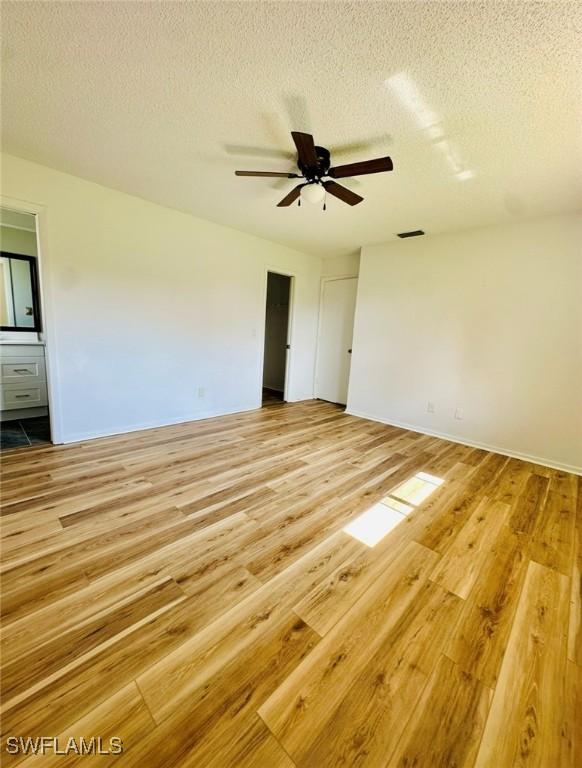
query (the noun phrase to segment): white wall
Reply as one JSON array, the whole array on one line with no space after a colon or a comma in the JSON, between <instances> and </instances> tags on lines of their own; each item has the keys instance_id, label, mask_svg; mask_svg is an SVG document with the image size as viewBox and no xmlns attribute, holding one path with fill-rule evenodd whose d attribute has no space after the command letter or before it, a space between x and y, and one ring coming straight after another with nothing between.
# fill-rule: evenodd
<instances>
[{"instance_id":1,"label":"white wall","mask_svg":"<svg viewBox=\"0 0 582 768\"><path fill-rule=\"evenodd\" d=\"M322 277L334 277L357 276L359 272L360 258L360 253L357 252L339 256L326 258L322 262Z\"/></svg>"},{"instance_id":2,"label":"white wall","mask_svg":"<svg viewBox=\"0 0 582 768\"><path fill-rule=\"evenodd\" d=\"M580 471L582 467L582 217L570 215L454 234L406 240L362 249L348 408L350 412L425 432L451 436L456 439ZM455 408L463 408L463 420L454 418ZM429 399L435 406L435 413L426 413Z\"/></svg>"},{"instance_id":3,"label":"white wall","mask_svg":"<svg viewBox=\"0 0 582 768\"><path fill-rule=\"evenodd\" d=\"M289 400L312 398L321 266L320 259L16 158L4 155L2 159L2 188L4 205L20 200L42 207L40 265L45 296L45 313L49 359L61 417L56 436L65 441L259 407L261 399L262 356L267 267L296 274L289 384Z\"/></svg>"}]
</instances>

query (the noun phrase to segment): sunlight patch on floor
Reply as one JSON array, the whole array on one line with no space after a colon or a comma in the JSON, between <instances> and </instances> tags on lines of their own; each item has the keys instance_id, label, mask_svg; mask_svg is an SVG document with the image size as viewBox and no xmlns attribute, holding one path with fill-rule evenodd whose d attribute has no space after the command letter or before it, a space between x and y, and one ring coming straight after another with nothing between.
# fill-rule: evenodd
<instances>
[{"instance_id":1,"label":"sunlight patch on floor","mask_svg":"<svg viewBox=\"0 0 582 768\"><path fill-rule=\"evenodd\" d=\"M395 497L411 504L416 505L423 501L438 487L443 483L442 479L424 472L419 472L408 480L403 483L391 492L391 496Z\"/></svg>"},{"instance_id":2,"label":"sunlight patch on floor","mask_svg":"<svg viewBox=\"0 0 582 768\"><path fill-rule=\"evenodd\" d=\"M380 541L404 519L415 507L423 501L444 482L442 479L424 472L419 472L400 485L389 494L356 518L348 523L342 530L371 548Z\"/></svg>"},{"instance_id":3,"label":"sunlight patch on floor","mask_svg":"<svg viewBox=\"0 0 582 768\"><path fill-rule=\"evenodd\" d=\"M385 537L385 535L403 520L404 516L399 512L386 505L381 502L379 502L345 526L343 530L350 535L370 547L372 547Z\"/></svg>"},{"instance_id":4,"label":"sunlight patch on floor","mask_svg":"<svg viewBox=\"0 0 582 768\"><path fill-rule=\"evenodd\" d=\"M398 512L402 515L407 515L411 510L412 512L413 507L398 500L389 496L388 496L380 501L380 503Z\"/></svg>"}]
</instances>

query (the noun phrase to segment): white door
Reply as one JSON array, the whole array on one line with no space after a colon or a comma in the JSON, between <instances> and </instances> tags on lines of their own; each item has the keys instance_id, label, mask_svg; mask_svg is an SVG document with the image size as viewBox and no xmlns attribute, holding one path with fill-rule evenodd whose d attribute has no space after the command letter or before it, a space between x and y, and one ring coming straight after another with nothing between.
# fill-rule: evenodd
<instances>
[{"instance_id":1,"label":"white door","mask_svg":"<svg viewBox=\"0 0 582 768\"><path fill-rule=\"evenodd\" d=\"M319 331L316 388L315 397L332 402L346 404L348 391L357 285L357 278L347 278L323 281L320 329Z\"/></svg>"}]
</instances>

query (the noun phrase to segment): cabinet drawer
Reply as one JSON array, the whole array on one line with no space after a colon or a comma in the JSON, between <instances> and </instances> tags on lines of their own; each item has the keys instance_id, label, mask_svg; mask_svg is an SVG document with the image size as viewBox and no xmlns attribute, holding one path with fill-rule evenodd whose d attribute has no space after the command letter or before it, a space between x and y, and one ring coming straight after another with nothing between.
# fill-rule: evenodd
<instances>
[{"instance_id":1,"label":"cabinet drawer","mask_svg":"<svg viewBox=\"0 0 582 768\"><path fill-rule=\"evenodd\" d=\"M9 358L3 357L0 363L0 382L4 384L37 384L46 381L44 359L40 357L30 358Z\"/></svg>"},{"instance_id":2,"label":"cabinet drawer","mask_svg":"<svg viewBox=\"0 0 582 768\"><path fill-rule=\"evenodd\" d=\"M48 405L47 392L45 381L34 384L7 384L0 385L0 410L6 410L44 406Z\"/></svg>"},{"instance_id":3,"label":"cabinet drawer","mask_svg":"<svg viewBox=\"0 0 582 768\"><path fill-rule=\"evenodd\" d=\"M0 358L4 360L12 358L20 358L24 357L29 358L44 358L44 345L40 344L9 344L0 342Z\"/></svg>"}]
</instances>

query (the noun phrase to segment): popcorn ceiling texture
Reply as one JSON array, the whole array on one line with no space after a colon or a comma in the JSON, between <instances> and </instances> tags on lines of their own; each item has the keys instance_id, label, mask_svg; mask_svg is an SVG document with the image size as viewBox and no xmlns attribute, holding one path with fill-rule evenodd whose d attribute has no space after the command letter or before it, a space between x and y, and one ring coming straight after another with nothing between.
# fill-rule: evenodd
<instances>
[{"instance_id":1,"label":"popcorn ceiling texture","mask_svg":"<svg viewBox=\"0 0 582 768\"><path fill-rule=\"evenodd\" d=\"M2 3L3 58L3 151L324 257L352 252L362 245L393 239L395 232L423 227L429 234L574 210L580 206L582 154L579 136L582 6L577 3L466 3L164 2ZM353 210L332 198L325 213L318 207L275 208L294 182L285 180L234 178L233 169L293 170L290 130L308 130L343 163L390 153L396 171L345 182L366 199Z\"/></svg>"}]
</instances>

